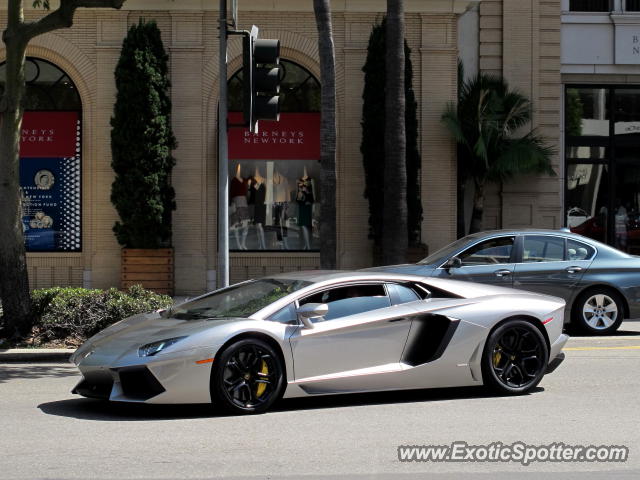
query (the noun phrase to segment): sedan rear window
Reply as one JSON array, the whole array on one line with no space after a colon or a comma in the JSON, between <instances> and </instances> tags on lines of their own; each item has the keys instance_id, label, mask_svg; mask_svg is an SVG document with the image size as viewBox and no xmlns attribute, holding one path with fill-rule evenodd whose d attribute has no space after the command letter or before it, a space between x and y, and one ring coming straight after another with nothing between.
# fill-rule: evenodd
<instances>
[{"instance_id":1,"label":"sedan rear window","mask_svg":"<svg viewBox=\"0 0 640 480\"><path fill-rule=\"evenodd\" d=\"M570 239L568 239L567 244L567 260L573 261L582 260L590 260L595 253L595 248L594 248L587 244Z\"/></svg>"},{"instance_id":2,"label":"sedan rear window","mask_svg":"<svg viewBox=\"0 0 640 480\"><path fill-rule=\"evenodd\" d=\"M538 262L552 262L564 260L564 237L545 236L525 236L524 240L523 255L523 262L527 263Z\"/></svg>"}]
</instances>

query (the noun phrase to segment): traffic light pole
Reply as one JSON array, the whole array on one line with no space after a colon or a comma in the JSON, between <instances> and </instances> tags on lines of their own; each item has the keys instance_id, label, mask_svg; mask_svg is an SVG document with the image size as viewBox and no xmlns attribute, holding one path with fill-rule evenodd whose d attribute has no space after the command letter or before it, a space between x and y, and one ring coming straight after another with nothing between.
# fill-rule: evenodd
<instances>
[{"instance_id":1,"label":"traffic light pole","mask_svg":"<svg viewBox=\"0 0 640 480\"><path fill-rule=\"evenodd\" d=\"M219 89L218 116L218 232L217 236L218 246L218 277L217 288L227 287L229 283L229 245L228 200L229 191L227 123L228 113L227 72L227 0L220 0L219 9Z\"/></svg>"}]
</instances>

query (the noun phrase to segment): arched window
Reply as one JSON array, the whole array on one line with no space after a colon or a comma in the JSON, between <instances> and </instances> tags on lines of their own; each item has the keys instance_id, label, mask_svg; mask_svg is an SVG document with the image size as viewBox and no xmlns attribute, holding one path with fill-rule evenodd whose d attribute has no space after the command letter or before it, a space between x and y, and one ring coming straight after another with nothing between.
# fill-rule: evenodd
<instances>
[{"instance_id":1,"label":"arched window","mask_svg":"<svg viewBox=\"0 0 640 480\"><path fill-rule=\"evenodd\" d=\"M259 121L259 133L255 134L237 126L242 123L243 97L243 73L240 69L229 79L229 149L230 193L229 204L230 246L232 250L277 251L319 251L320 201L319 190L320 186L319 143L320 121L320 83L308 70L290 60L281 60L279 68L281 78L279 98L280 121Z\"/></svg>"},{"instance_id":2,"label":"arched window","mask_svg":"<svg viewBox=\"0 0 640 480\"><path fill-rule=\"evenodd\" d=\"M32 111L38 110L57 111L61 110L70 111L81 111L81 101L76 87L67 74L55 65L45 60L28 57L25 63L25 76L27 87L25 102L25 110ZM4 94L6 74L6 63L1 63L0 68L0 95Z\"/></svg>"},{"instance_id":3,"label":"arched window","mask_svg":"<svg viewBox=\"0 0 640 480\"><path fill-rule=\"evenodd\" d=\"M22 215L26 249L31 252L81 252L81 100L76 87L67 74L57 66L45 60L28 57L25 64L26 95L24 103L25 111L21 129L20 158L20 183L23 199L23 210ZM4 94L6 81L6 63L1 63L0 68L0 96Z\"/></svg>"},{"instance_id":4,"label":"arched window","mask_svg":"<svg viewBox=\"0 0 640 480\"><path fill-rule=\"evenodd\" d=\"M298 64L288 60L281 60L279 67L281 80L280 85L280 112L284 113L299 112L320 112L320 85L317 79L307 70ZM243 103L243 72L241 68L231 78L228 83L229 101L229 111L233 112L242 111Z\"/></svg>"}]
</instances>

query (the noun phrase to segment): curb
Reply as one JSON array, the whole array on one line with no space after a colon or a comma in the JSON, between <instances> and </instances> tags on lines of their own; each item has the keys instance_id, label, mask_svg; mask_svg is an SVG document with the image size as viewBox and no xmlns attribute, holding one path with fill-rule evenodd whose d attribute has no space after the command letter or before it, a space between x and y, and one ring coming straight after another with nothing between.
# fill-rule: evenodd
<instances>
[{"instance_id":1,"label":"curb","mask_svg":"<svg viewBox=\"0 0 640 480\"><path fill-rule=\"evenodd\" d=\"M17 362L68 362L75 349L29 349L0 349L0 363Z\"/></svg>"}]
</instances>

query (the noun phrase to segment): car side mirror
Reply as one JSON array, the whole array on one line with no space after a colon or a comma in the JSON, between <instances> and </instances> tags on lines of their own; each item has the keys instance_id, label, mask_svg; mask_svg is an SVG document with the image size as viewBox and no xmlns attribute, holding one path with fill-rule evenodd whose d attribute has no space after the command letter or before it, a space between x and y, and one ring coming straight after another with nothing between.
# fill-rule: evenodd
<instances>
[{"instance_id":1,"label":"car side mirror","mask_svg":"<svg viewBox=\"0 0 640 480\"><path fill-rule=\"evenodd\" d=\"M454 268L460 268L462 265L462 261L459 257L455 256L453 257L452 257L445 263L444 267L448 270Z\"/></svg>"},{"instance_id":2,"label":"car side mirror","mask_svg":"<svg viewBox=\"0 0 640 480\"><path fill-rule=\"evenodd\" d=\"M310 329L314 328L314 324L311 320L314 318L319 318L323 317L328 313L329 309L327 304L315 303L307 303L297 309L296 313L299 320L303 323L304 327Z\"/></svg>"}]
</instances>

